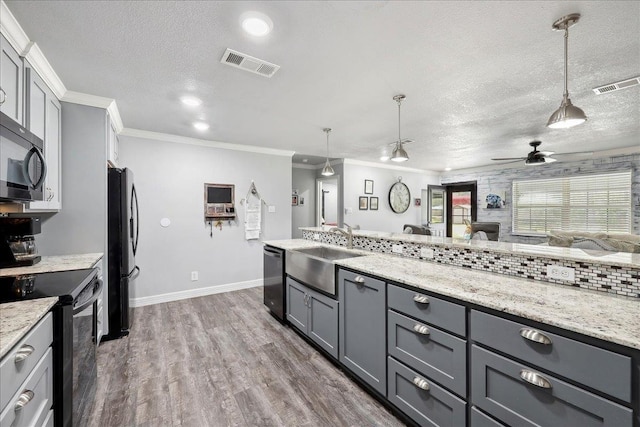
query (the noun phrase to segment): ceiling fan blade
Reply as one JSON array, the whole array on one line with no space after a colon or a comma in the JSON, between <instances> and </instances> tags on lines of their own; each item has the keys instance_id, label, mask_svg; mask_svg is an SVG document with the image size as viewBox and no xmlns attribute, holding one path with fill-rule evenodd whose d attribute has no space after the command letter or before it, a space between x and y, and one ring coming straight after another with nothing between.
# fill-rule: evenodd
<instances>
[{"instance_id":1,"label":"ceiling fan blade","mask_svg":"<svg viewBox=\"0 0 640 427\"><path fill-rule=\"evenodd\" d=\"M536 153L540 153L538 154L545 156L549 156L555 154L555 152L547 151L539 151Z\"/></svg>"},{"instance_id":2,"label":"ceiling fan blade","mask_svg":"<svg viewBox=\"0 0 640 427\"><path fill-rule=\"evenodd\" d=\"M556 156L572 155L585 156L590 156L594 154L594 152L592 151L584 151L582 152L578 152L560 153L555 153Z\"/></svg>"},{"instance_id":3,"label":"ceiling fan blade","mask_svg":"<svg viewBox=\"0 0 640 427\"><path fill-rule=\"evenodd\" d=\"M511 160L518 161L525 160L528 158L526 157L520 157L516 158L512 157L513 158L493 158L490 160L497 161L502 161Z\"/></svg>"}]
</instances>

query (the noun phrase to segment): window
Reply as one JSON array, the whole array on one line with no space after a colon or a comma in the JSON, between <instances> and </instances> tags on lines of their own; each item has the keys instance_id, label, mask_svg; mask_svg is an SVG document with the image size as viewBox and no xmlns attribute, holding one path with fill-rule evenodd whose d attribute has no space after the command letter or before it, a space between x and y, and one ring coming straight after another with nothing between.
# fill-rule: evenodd
<instances>
[{"instance_id":1,"label":"window","mask_svg":"<svg viewBox=\"0 0 640 427\"><path fill-rule=\"evenodd\" d=\"M513 234L543 235L552 230L566 230L596 232L630 232L632 223L631 171L624 172L533 180L513 180Z\"/></svg>"}]
</instances>

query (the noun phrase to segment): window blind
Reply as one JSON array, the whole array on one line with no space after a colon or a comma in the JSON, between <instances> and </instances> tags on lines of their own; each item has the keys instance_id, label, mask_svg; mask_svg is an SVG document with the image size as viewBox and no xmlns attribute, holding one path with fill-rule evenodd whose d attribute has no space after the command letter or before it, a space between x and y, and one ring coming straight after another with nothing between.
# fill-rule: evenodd
<instances>
[{"instance_id":1,"label":"window blind","mask_svg":"<svg viewBox=\"0 0 640 427\"><path fill-rule=\"evenodd\" d=\"M513 207L513 234L543 235L552 230L599 232L630 232L632 223L632 211L631 170L622 172L531 180L513 180Z\"/></svg>"}]
</instances>

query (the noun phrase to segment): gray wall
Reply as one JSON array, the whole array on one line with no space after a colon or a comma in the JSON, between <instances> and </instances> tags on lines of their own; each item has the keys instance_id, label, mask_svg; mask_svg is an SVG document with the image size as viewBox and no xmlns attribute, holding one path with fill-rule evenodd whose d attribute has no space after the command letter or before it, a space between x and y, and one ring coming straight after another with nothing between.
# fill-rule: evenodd
<instances>
[{"instance_id":1,"label":"gray wall","mask_svg":"<svg viewBox=\"0 0 640 427\"><path fill-rule=\"evenodd\" d=\"M315 226L316 190L316 169L300 168L294 166L292 170L292 189L296 189L300 198L304 198L304 204L296 206L292 206L292 238L302 238L302 233L298 227L308 227Z\"/></svg>"},{"instance_id":2,"label":"gray wall","mask_svg":"<svg viewBox=\"0 0 640 427\"><path fill-rule=\"evenodd\" d=\"M291 157L272 155L158 141L124 136L120 140L120 164L133 170L139 199L140 221L140 242L136 260L141 269L141 273L132 292L134 298L138 298L258 280L262 280L262 242L257 240L247 241L244 235L244 212L239 200L245 197L253 180L263 199L277 210L270 214L263 205L262 240L287 239L291 237L291 206L290 191L292 179ZM204 223L203 183L234 184L238 219L230 225L225 221L221 230L215 227L211 238L209 226ZM169 218L172 224L164 229L160 224L161 218ZM199 271L199 281L191 281L191 271Z\"/></svg>"},{"instance_id":3,"label":"gray wall","mask_svg":"<svg viewBox=\"0 0 640 427\"><path fill-rule=\"evenodd\" d=\"M632 169L633 173L633 182L632 186L633 198L634 233L640 233L640 154L601 158L570 162L558 162L542 166L509 168L500 170L480 171L461 173L452 172L441 177L443 184L476 180L478 188L477 197L478 208L477 222L501 222L500 240L508 242L527 243L537 244L546 241L546 238L519 236L511 235L512 223L511 201L512 197L512 180L517 179L528 179L557 177L581 174L593 174ZM490 192L502 192L506 193L506 209L486 209L485 197Z\"/></svg>"}]
</instances>

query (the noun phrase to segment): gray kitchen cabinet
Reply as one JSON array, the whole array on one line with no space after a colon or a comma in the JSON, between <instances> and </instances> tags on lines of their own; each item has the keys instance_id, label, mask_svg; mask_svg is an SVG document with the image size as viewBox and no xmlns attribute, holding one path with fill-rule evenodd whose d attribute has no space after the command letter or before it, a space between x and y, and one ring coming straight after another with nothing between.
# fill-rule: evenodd
<instances>
[{"instance_id":1,"label":"gray kitchen cabinet","mask_svg":"<svg viewBox=\"0 0 640 427\"><path fill-rule=\"evenodd\" d=\"M465 426L466 420L466 402L443 388L425 378L420 374L389 356L388 362L389 370L388 386L389 390L388 397L389 401L395 405L408 415L421 426L442 427L458 427Z\"/></svg>"},{"instance_id":2,"label":"gray kitchen cabinet","mask_svg":"<svg viewBox=\"0 0 640 427\"><path fill-rule=\"evenodd\" d=\"M44 200L30 203L24 211L29 212L59 211L61 207L61 154L61 106L57 98L27 61L25 61L26 95L25 123L28 129L44 141L44 154L47 165L47 173L44 186Z\"/></svg>"},{"instance_id":3,"label":"gray kitchen cabinet","mask_svg":"<svg viewBox=\"0 0 640 427\"><path fill-rule=\"evenodd\" d=\"M338 358L338 301L332 299L308 288L290 277L287 277L287 305L286 314L287 320L333 357Z\"/></svg>"},{"instance_id":4,"label":"gray kitchen cabinet","mask_svg":"<svg viewBox=\"0 0 640 427\"><path fill-rule=\"evenodd\" d=\"M474 406L471 408L471 412L470 423L471 427L505 427L503 424L493 419L484 413Z\"/></svg>"},{"instance_id":5,"label":"gray kitchen cabinet","mask_svg":"<svg viewBox=\"0 0 640 427\"><path fill-rule=\"evenodd\" d=\"M473 404L508 425L519 426L570 426L593 427L631 427L633 422L633 413L631 409L610 401L545 373L541 373L534 368L499 355L473 344L471 356L472 360L472 374L471 395Z\"/></svg>"},{"instance_id":6,"label":"gray kitchen cabinet","mask_svg":"<svg viewBox=\"0 0 640 427\"><path fill-rule=\"evenodd\" d=\"M339 337L339 361L362 380L382 395L386 395L386 303L386 283L381 280L346 270L340 269L338 273L339 319L340 330Z\"/></svg>"},{"instance_id":7,"label":"gray kitchen cabinet","mask_svg":"<svg viewBox=\"0 0 640 427\"><path fill-rule=\"evenodd\" d=\"M4 36L0 35L0 111L22 125L24 125L23 116L23 110L24 88L23 80L24 76L24 66L23 61L19 54L10 44Z\"/></svg>"},{"instance_id":8,"label":"gray kitchen cabinet","mask_svg":"<svg viewBox=\"0 0 640 427\"><path fill-rule=\"evenodd\" d=\"M51 345L53 338L53 325L51 312L34 326L0 361L0 415L0 427L6 427L37 426L46 425L47 419L52 413L53 393L52 352Z\"/></svg>"}]
</instances>

